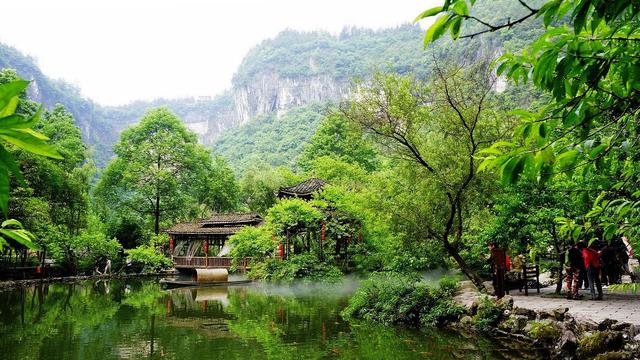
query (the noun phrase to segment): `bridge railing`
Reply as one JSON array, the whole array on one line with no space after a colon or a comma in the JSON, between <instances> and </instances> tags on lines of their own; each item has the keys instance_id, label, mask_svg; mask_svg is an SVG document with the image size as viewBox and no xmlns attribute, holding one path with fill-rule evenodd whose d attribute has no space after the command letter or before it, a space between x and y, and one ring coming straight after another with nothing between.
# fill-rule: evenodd
<instances>
[{"instance_id":1,"label":"bridge railing","mask_svg":"<svg viewBox=\"0 0 640 360\"><path fill-rule=\"evenodd\" d=\"M231 257L182 257L174 256L173 259L174 266L184 268L230 268L233 261ZM245 258L236 266L240 269L249 267L251 258Z\"/></svg>"}]
</instances>

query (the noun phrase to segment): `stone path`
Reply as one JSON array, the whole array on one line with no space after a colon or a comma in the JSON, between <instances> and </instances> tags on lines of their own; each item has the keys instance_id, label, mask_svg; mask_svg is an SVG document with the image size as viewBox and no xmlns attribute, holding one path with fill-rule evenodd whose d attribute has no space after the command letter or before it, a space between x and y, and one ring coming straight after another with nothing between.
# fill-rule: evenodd
<instances>
[{"instance_id":1,"label":"stone path","mask_svg":"<svg viewBox=\"0 0 640 360\"><path fill-rule=\"evenodd\" d=\"M590 296L588 290L581 290L580 294L584 295L584 300L568 300L563 297L559 297L552 295L555 290L555 286L541 289L541 294L537 294L535 289L529 292L529 296L524 296L524 290L521 294L516 290L509 291L514 300L514 306L536 310L552 310L561 307L568 307L570 313L579 320L590 320L595 322L599 322L607 318L629 323L640 326L640 293L635 295L628 293L612 293L605 289L604 292L604 300L600 301L595 301L587 300Z\"/></svg>"}]
</instances>

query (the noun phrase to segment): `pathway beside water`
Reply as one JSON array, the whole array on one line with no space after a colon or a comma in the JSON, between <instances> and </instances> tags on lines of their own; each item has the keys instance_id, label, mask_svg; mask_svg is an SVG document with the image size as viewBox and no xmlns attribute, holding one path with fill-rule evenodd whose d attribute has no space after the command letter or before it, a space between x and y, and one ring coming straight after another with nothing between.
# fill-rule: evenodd
<instances>
[{"instance_id":1,"label":"pathway beside water","mask_svg":"<svg viewBox=\"0 0 640 360\"><path fill-rule=\"evenodd\" d=\"M640 294L623 293L617 292L613 293L604 288L604 299L601 301L596 301L588 300L590 296L589 290L580 290L580 294L584 295L584 299L580 300L569 300L562 296L555 295L555 285L541 289L541 294L537 294L535 289L529 292L529 296L525 296L524 292L510 291L510 295L512 295L514 300L514 306L538 311L541 310L551 310L562 307L567 307L572 315L579 320L590 320L595 322L599 322L606 319L611 319L640 326Z\"/></svg>"}]
</instances>

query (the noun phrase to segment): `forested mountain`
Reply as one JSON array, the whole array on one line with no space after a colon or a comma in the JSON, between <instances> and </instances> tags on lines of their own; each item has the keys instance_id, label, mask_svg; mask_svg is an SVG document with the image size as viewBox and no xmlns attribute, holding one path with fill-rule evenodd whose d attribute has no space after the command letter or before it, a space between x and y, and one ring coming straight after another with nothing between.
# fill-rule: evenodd
<instances>
[{"instance_id":1,"label":"forested mountain","mask_svg":"<svg viewBox=\"0 0 640 360\"><path fill-rule=\"evenodd\" d=\"M285 30L274 38L265 40L249 51L235 73L231 88L213 98L160 99L152 101L139 101L121 106L101 106L81 96L79 89L63 81L51 79L41 72L35 60L10 47L0 44L0 68L15 68L20 76L33 81L30 91L31 98L51 108L57 103L62 103L73 115L83 134L83 138L93 150L93 156L100 167L112 156L112 147L122 130L138 121L149 107L167 106L192 130L198 134L200 142L208 146L212 145L217 153L230 159L236 169L242 168L252 159L262 159L273 165L294 164L306 140L314 133L319 115L327 106L309 106L336 102L347 95L353 79L366 78L376 70L389 71L423 78L428 77L435 59L441 62L472 62L481 57L494 57L504 51L520 47L536 34L537 26L521 26L518 32L507 32L453 42L444 38L424 50L422 45L423 31L419 26L406 24L398 27L380 30L346 28L338 35L320 31L308 32ZM474 11L487 18L509 17L515 6L506 0L492 1L490 6L475 6ZM499 14L482 13L499 7L505 10ZM285 116L287 111L301 106L306 108ZM221 137L225 130L243 126ZM283 131L277 136L270 136L274 131Z\"/></svg>"}]
</instances>

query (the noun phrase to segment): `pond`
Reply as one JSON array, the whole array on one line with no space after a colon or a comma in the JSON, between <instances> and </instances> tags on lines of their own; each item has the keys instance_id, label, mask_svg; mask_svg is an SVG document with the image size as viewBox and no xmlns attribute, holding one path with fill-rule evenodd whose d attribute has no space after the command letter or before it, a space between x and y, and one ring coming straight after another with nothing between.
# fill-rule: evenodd
<instances>
[{"instance_id":1,"label":"pond","mask_svg":"<svg viewBox=\"0 0 640 360\"><path fill-rule=\"evenodd\" d=\"M0 359L137 359L141 358L184 359L398 359L479 359L536 358L530 350L519 348L517 344L497 339L481 338L441 330L421 331L371 324L345 322L339 315L355 285L348 281L340 285L314 286L303 284L280 286L256 284L242 286L171 290L162 290L157 280L125 279L127 280L91 281L72 284L47 284L0 293Z\"/></svg>"}]
</instances>

